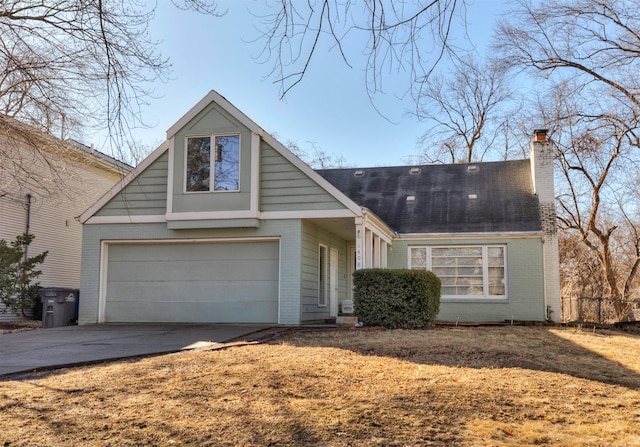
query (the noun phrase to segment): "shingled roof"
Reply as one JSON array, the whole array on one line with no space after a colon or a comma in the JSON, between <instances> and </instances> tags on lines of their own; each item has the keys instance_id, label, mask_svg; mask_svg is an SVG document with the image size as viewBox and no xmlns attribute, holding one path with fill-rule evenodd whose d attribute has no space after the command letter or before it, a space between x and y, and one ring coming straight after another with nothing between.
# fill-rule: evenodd
<instances>
[{"instance_id":1,"label":"shingled roof","mask_svg":"<svg viewBox=\"0 0 640 447\"><path fill-rule=\"evenodd\" d=\"M517 160L463 164L317 170L318 173L358 204L371 210L399 234L418 233L449 233L520 232L541 231L538 197L533 192L529 160Z\"/></svg>"}]
</instances>

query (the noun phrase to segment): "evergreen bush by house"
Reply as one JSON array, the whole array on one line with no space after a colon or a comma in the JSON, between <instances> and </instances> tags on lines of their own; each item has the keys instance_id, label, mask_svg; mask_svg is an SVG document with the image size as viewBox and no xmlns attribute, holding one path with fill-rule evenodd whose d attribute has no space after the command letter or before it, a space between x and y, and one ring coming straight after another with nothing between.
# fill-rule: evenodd
<instances>
[{"instance_id":1,"label":"evergreen bush by house","mask_svg":"<svg viewBox=\"0 0 640 447\"><path fill-rule=\"evenodd\" d=\"M435 321L439 311L441 284L440 279L430 271L401 269L363 269L355 271L353 276L354 292L354 308L356 314L365 325L374 326L382 326L386 328L420 328L432 325Z\"/></svg>"},{"instance_id":2,"label":"evergreen bush by house","mask_svg":"<svg viewBox=\"0 0 640 447\"><path fill-rule=\"evenodd\" d=\"M8 243L0 238L0 301L1 307L0 312L6 313L8 311L26 316L28 311L32 309L39 296L38 289L40 284L34 281L43 273L35 267L43 263L48 253L48 250L33 257L27 257L27 250L34 238L33 234L26 233L17 236L15 241Z\"/></svg>"}]
</instances>

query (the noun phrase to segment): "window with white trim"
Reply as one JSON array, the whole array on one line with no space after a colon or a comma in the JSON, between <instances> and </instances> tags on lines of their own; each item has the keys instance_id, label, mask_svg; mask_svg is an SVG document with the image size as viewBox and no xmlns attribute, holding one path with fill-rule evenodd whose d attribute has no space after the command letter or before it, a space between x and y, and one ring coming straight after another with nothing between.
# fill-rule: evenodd
<instances>
[{"instance_id":1,"label":"window with white trim","mask_svg":"<svg viewBox=\"0 0 640 447\"><path fill-rule=\"evenodd\" d=\"M319 243L318 250L318 306L323 307L327 306L328 298L328 264L327 247Z\"/></svg>"},{"instance_id":2,"label":"window with white trim","mask_svg":"<svg viewBox=\"0 0 640 447\"><path fill-rule=\"evenodd\" d=\"M186 142L186 192L239 191L239 167L240 145L240 135L217 135L215 136L187 137Z\"/></svg>"},{"instance_id":3,"label":"window with white trim","mask_svg":"<svg viewBox=\"0 0 640 447\"><path fill-rule=\"evenodd\" d=\"M457 246L409 247L409 265L411 269L423 269L430 270L439 277L442 283L441 294L443 298L506 298L506 274L505 269L506 261L506 246L490 246Z\"/></svg>"}]
</instances>

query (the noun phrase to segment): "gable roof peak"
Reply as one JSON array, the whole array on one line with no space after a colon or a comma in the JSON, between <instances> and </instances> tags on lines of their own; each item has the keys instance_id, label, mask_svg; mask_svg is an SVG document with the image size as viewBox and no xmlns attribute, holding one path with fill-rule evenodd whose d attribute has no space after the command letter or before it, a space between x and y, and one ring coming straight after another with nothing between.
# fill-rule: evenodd
<instances>
[{"instance_id":1,"label":"gable roof peak","mask_svg":"<svg viewBox=\"0 0 640 447\"><path fill-rule=\"evenodd\" d=\"M174 124L167 130L166 135L168 141L190 121L212 103L217 103L241 123L255 133L261 135L267 133L258 125L223 96L214 90L211 90Z\"/></svg>"}]
</instances>

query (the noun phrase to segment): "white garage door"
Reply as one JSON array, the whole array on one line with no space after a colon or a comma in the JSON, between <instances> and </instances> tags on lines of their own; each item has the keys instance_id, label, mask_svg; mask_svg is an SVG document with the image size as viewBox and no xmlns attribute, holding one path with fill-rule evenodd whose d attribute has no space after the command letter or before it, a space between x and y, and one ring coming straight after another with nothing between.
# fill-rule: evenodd
<instances>
[{"instance_id":1,"label":"white garage door","mask_svg":"<svg viewBox=\"0 0 640 447\"><path fill-rule=\"evenodd\" d=\"M104 313L106 322L257 323L278 323L279 242L275 241L252 241L244 242L133 244L108 244L108 261Z\"/></svg>"}]
</instances>

